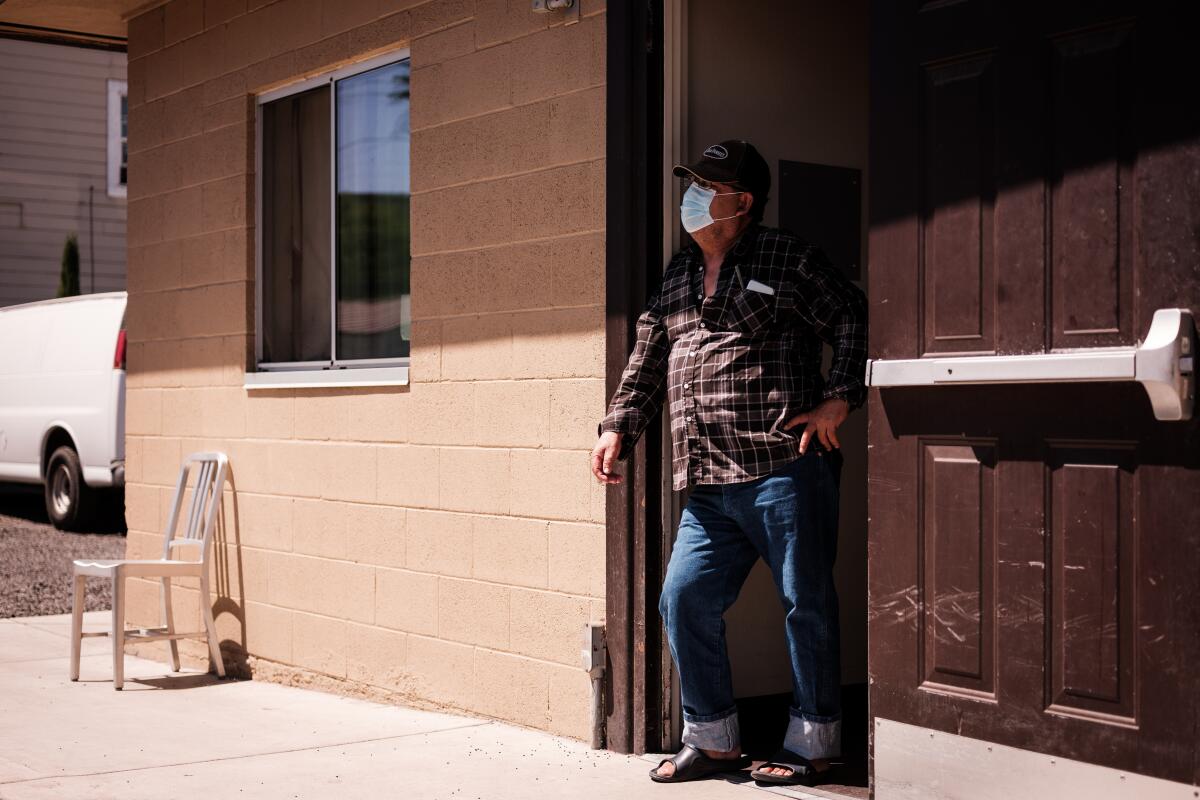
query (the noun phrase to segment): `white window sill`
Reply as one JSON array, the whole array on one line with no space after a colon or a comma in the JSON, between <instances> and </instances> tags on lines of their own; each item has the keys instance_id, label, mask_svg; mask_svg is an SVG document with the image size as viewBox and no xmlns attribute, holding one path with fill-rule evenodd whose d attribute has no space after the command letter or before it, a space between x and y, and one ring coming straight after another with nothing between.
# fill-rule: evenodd
<instances>
[{"instance_id":1,"label":"white window sill","mask_svg":"<svg viewBox=\"0 0 1200 800\"><path fill-rule=\"evenodd\" d=\"M244 386L246 390L344 387L391 386L409 385L409 366L391 366L386 367L300 370L283 370L248 372L244 374Z\"/></svg>"}]
</instances>

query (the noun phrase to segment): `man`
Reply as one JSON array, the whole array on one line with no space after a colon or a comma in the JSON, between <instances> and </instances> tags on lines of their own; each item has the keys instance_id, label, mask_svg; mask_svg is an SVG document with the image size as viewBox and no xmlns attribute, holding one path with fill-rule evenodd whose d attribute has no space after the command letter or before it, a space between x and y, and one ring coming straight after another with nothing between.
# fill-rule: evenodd
<instances>
[{"instance_id":1,"label":"man","mask_svg":"<svg viewBox=\"0 0 1200 800\"><path fill-rule=\"evenodd\" d=\"M658 603L681 682L684 748L650 772L654 781L685 781L750 765L742 754L722 619L759 556L767 562L785 608L785 633L793 676L793 702L783 746L769 763L750 773L761 782L810 784L827 773L840 751L841 724L838 607L832 574L837 542L839 482L842 459L836 428L865 400L866 297L815 248L794 235L760 224L771 186L770 170L753 145L732 139L709 147L697 162L673 168L690 182L681 206L681 221L694 242L677 252L666 267L661 286L637 321L635 346L599 430L591 467L600 483L621 483L612 463L626 458L667 395L669 399L674 490L691 486ZM833 360L828 382L820 373L823 340L833 346Z\"/></svg>"}]
</instances>

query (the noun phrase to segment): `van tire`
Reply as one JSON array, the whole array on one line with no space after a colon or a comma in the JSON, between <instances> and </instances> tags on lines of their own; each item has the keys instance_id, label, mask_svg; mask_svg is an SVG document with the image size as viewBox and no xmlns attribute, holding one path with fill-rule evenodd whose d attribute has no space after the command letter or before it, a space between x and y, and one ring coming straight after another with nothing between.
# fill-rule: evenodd
<instances>
[{"instance_id":1,"label":"van tire","mask_svg":"<svg viewBox=\"0 0 1200 800\"><path fill-rule=\"evenodd\" d=\"M95 494L84 482L79 457L72 447L63 445L55 450L48 461L44 487L45 506L50 521L56 528L66 531L82 531L91 523L96 498Z\"/></svg>"}]
</instances>

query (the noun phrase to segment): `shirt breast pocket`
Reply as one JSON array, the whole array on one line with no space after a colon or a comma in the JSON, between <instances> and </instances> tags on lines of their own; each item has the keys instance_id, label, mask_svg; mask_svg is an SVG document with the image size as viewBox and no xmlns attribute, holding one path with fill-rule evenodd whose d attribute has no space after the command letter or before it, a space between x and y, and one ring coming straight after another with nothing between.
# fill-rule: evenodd
<instances>
[{"instance_id":1,"label":"shirt breast pocket","mask_svg":"<svg viewBox=\"0 0 1200 800\"><path fill-rule=\"evenodd\" d=\"M727 308L724 321L727 329L747 334L758 334L767 331L774 321L776 310L776 296L749 289L739 289L734 295Z\"/></svg>"}]
</instances>

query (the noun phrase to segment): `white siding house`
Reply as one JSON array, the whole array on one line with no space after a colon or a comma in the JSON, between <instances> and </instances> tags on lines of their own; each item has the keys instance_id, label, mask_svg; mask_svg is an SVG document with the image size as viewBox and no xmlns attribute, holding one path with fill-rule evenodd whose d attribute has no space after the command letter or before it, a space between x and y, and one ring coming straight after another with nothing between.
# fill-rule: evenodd
<instances>
[{"instance_id":1,"label":"white siding house","mask_svg":"<svg viewBox=\"0 0 1200 800\"><path fill-rule=\"evenodd\" d=\"M58 286L61 254L67 235L74 232L79 240L81 293L126 289L126 205L124 179L126 53L0 37L0 306L54 297Z\"/></svg>"}]
</instances>

